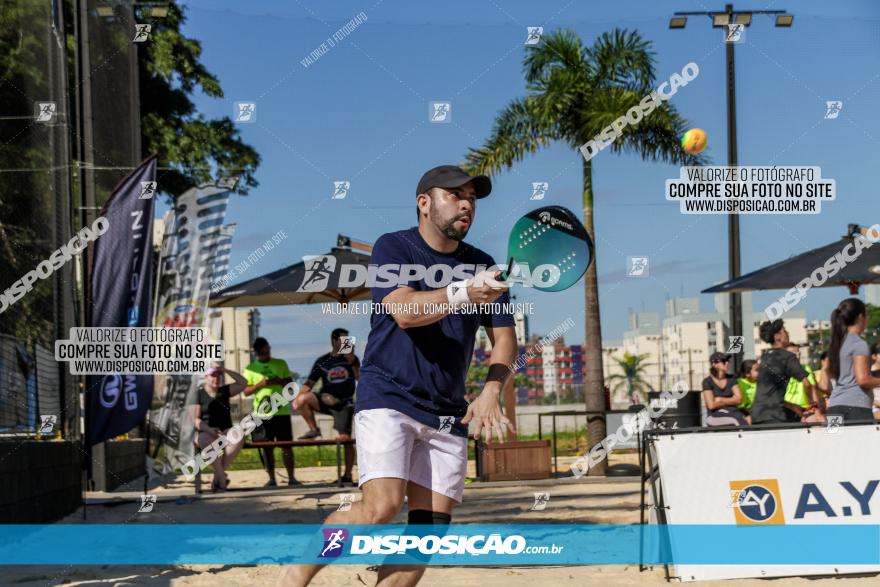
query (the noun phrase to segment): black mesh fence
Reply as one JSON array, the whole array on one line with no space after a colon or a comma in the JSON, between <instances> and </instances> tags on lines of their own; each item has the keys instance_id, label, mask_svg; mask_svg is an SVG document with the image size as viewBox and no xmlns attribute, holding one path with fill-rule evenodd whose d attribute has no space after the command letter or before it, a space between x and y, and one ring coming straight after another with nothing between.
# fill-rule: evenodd
<instances>
[{"instance_id":1,"label":"black mesh fence","mask_svg":"<svg viewBox=\"0 0 880 587\"><path fill-rule=\"evenodd\" d=\"M75 398L74 381L59 370L48 350L76 322L77 260L45 272L46 260L72 237L75 207L71 173L72 102L70 84L70 58L62 0L20 0L0 3L0 171L0 349L0 432L34 432L39 421L41 399L47 414L60 418L65 400ZM38 397L38 380L45 384ZM44 271L36 272L42 262Z\"/></svg>"},{"instance_id":2,"label":"black mesh fence","mask_svg":"<svg viewBox=\"0 0 880 587\"><path fill-rule=\"evenodd\" d=\"M72 417L75 413L71 406L65 406L60 379L62 365L55 361L53 353L39 344L28 345L15 337L0 334L0 435L20 435L54 437L62 430L65 417ZM71 395L70 400L75 402L75 396ZM71 425L70 430L76 429Z\"/></svg>"}]
</instances>

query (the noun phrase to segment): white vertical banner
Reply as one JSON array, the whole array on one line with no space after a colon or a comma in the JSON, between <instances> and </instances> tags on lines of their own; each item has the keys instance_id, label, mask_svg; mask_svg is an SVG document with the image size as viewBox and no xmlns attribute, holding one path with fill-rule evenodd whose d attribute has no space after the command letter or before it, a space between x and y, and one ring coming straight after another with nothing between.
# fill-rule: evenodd
<instances>
[{"instance_id":1,"label":"white vertical banner","mask_svg":"<svg viewBox=\"0 0 880 587\"><path fill-rule=\"evenodd\" d=\"M225 276L228 269L233 237L236 229L236 224L232 223L223 226L221 229L222 236L218 239L216 256L215 261L215 275L212 280L212 284L217 282ZM222 335L222 310L218 308L214 309L209 309L208 326L211 338L215 342L220 342Z\"/></svg>"},{"instance_id":2,"label":"white vertical banner","mask_svg":"<svg viewBox=\"0 0 880 587\"><path fill-rule=\"evenodd\" d=\"M158 279L156 312L154 316L154 326L173 328L206 326L211 285L220 275L217 265L219 259L228 264L228 248L231 235L223 224L230 193L235 184L235 179L211 184L205 184L190 189L175 200L173 219L170 228L166 227L166 240L163 244ZM173 375L164 378L163 387L158 387L158 396L164 398L164 404L151 419L162 434L162 441L166 446L165 473L178 467L194 456L194 429L186 408L195 398L199 382L199 376Z\"/></svg>"}]
</instances>

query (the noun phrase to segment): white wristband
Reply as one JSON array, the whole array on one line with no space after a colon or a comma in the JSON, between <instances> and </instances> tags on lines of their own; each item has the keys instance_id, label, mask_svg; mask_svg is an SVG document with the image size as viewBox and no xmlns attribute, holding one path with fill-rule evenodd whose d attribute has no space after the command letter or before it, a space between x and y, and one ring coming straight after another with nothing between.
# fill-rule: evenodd
<instances>
[{"instance_id":1,"label":"white wristband","mask_svg":"<svg viewBox=\"0 0 880 587\"><path fill-rule=\"evenodd\" d=\"M450 305L455 309L457 309L463 305L471 304L467 289L469 284L469 280L460 281L451 283L447 287L447 299Z\"/></svg>"}]
</instances>

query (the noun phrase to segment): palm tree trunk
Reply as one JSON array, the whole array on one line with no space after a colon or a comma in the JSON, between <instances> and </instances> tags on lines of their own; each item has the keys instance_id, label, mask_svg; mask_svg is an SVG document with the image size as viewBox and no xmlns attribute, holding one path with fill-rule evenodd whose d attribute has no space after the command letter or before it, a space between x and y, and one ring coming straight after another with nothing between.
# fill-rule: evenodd
<instances>
[{"instance_id":1,"label":"palm tree trunk","mask_svg":"<svg viewBox=\"0 0 880 587\"><path fill-rule=\"evenodd\" d=\"M591 448L601 442L606 436L604 380L602 357L602 345L597 275L597 260L594 258L585 275L584 281L585 289L585 320L584 373L586 408L587 412L600 412L601 415L588 415L588 447ZM596 246L593 220L593 194L591 161L583 160L583 208L584 226ZM608 462L604 459L589 471L589 475L605 475Z\"/></svg>"}]
</instances>

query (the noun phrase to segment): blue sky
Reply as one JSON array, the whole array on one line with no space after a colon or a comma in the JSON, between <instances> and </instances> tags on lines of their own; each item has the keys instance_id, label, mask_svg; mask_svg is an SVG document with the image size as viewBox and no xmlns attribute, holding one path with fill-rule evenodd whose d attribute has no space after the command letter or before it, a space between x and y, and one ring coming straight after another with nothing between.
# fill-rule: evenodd
<instances>
[{"instance_id":1,"label":"blue sky","mask_svg":"<svg viewBox=\"0 0 880 587\"><path fill-rule=\"evenodd\" d=\"M710 28L707 17L692 17L684 30L667 29L672 10L721 10L722 2L503 2L496 0L434 3L380 2L317 2L198 0L187 2L186 34L202 42L204 64L219 77L226 96L220 100L196 96L197 107L208 117L232 115L234 101L256 101L257 123L241 125L243 137L262 154L258 189L231 201L227 220L238 223L231 264L237 264L279 229L290 237L240 277L246 280L297 261L304 255L327 252L340 232L366 241L412 225L416 183L424 170L439 164L458 162L488 136L496 113L525 90L521 72L527 26L574 29L587 45L612 27L636 29L653 44L658 83L693 60L701 75L673 97L674 106L695 126L707 130L711 162L726 164L724 49L720 30ZM880 151L880 122L874 109L880 102L880 5L870 1L753 2L736 8L787 9L796 14L792 29L775 29L771 17L755 16L744 43L736 45L739 164L819 165L824 176L837 180L838 200L826 204L818 216L741 216L743 272L747 272L840 237L849 223L872 224L878 211L875 172ZM605 152L594 157L595 216L603 339L621 338L629 309L661 312L667 296L691 296L727 276L727 216L684 216L663 195L664 180L679 174L673 166ZM548 181L551 189L542 203L580 209L581 154L556 144L493 178L493 194L479 205L476 221L467 240L501 261L512 222L536 205L530 199L532 181ZM364 316L323 318L319 306L262 308L263 332L273 343L275 354L302 372L328 344L329 330L341 324L364 342L370 329ZM535 302L532 330L543 334L570 317L577 323L566 340L583 342L583 287L556 294L521 292L518 301ZM834 288L812 292L801 305L810 319L826 318L846 291ZM368 20L307 68L299 62L360 11ZM428 102L452 100L452 124L428 124ZM624 276L627 256L650 257L650 278L636 279ZM838 120L823 120L826 99L845 102ZM331 201L334 180L352 181L349 198ZM761 308L782 292L755 294L754 305ZM702 308L711 310L713 298L703 295Z\"/></svg>"}]
</instances>

